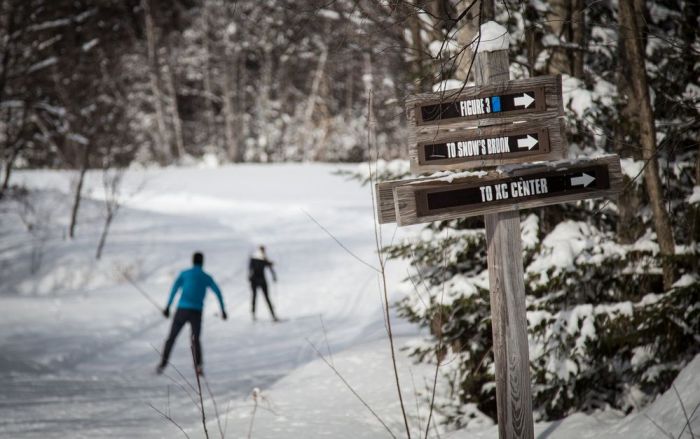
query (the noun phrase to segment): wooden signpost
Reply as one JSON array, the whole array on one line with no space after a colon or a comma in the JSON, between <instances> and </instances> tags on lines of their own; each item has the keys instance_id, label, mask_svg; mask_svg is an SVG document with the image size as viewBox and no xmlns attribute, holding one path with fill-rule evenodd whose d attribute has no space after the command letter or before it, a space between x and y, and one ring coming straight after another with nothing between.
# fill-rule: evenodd
<instances>
[{"instance_id":1,"label":"wooden signpost","mask_svg":"<svg viewBox=\"0 0 700 439\"><path fill-rule=\"evenodd\" d=\"M409 155L412 172L459 170L508 165L497 170L449 174L443 173L436 176L378 183L375 187L378 219L381 224L392 222L405 225L483 215L486 229L499 435L500 439L534 439L531 397L523 267L519 210L617 194L623 189L619 157L615 155L569 161L564 161L566 145L563 133L561 80L557 75L509 82L508 50L477 53L474 65L477 86L459 90L417 95L408 99L406 106L411 131L409 137Z\"/></svg>"}]
</instances>

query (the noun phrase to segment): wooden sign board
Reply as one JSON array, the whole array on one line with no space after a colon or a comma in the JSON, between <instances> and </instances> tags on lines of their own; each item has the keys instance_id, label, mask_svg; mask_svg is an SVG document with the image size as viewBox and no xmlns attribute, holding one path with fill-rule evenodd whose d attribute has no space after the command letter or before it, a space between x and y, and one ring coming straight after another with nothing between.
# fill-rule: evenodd
<instances>
[{"instance_id":1,"label":"wooden sign board","mask_svg":"<svg viewBox=\"0 0 700 439\"><path fill-rule=\"evenodd\" d=\"M425 158L425 145L437 145L451 142L500 137L498 128L491 129L488 134L483 134L484 128L499 124L504 131L509 124L526 123L529 127L539 122L549 122L550 138L554 138L555 142L549 142L548 152L541 149L529 154L502 153L482 154L478 160L453 161L440 169L466 169L483 166L494 166L525 161L562 159L566 151L562 122L558 120L558 128L551 119L563 117L561 76L544 76L522 80L510 81L504 84L479 86L434 93L425 93L412 96L407 99L406 106L409 129L409 155L413 172L425 172L439 168L421 161L421 152Z\"/></svg>"},{"instance_id":2,"label":"wooden sign board","mask_svg":"<svg viewBox=\"0 0 700 439\"><path fill-rule=\"evenodd\" d=\"M546 108L544 90L542 86L533 87L529 86L522 90L514 90L510 89L485 91L477 88L466 88L462 91L456 90L440 92L440 99L453 93L460 94L446 102L439 101L434 103L420 104L416 113L416 125L434 124L447 121L475 120L488 117L511 116L524 113L543 112Z\"/></svg>"},{"instance_id":3,"label":"wooden sign board","mask_svg":"<svg viewBox=\"0 0 700 439\"><path fill-rule=\"evenodd\" d=\"M409 146L409 158L412 172L419 173L430 171L467 169L498 166L506 164L521 163L527 161L545 161L554 158L561 159L565 153L565 141L561 119L550 119L526 124L516 124L491 126L469 130L456 135L446 135L440 140L422 141Z\"/></svg>"},{"instance_id":4,"label":"wooden sign board","mask_svg":"<svg viewBox=\"0 0 700 439\"><path fill-rule=\"evenodd\" d=\"M409 114L409 119L416 127L429 126L444 126L457 123L475 126L511 122L507 119L524 120L524 114L551 113L555 116L563 115L561 76L546 76L510 81L506 83L469 87L439 92L424 93L410 96L406 101L406 108Z\"/></svg>"},{"instance_id":5,"label":"wooden sign board","mask_svg":"<svg viewBox=\"0 0 700 439\"><path fill-rule=\"evenodd\" d=\"M394 197L394 189L397 187L407 183L412 182L432 180L429 176L425 178L387 181L375 184L375 198L377 213L377 219L379 224L397 223L396 207Z\"/></svg>"},{"instance_id":6,"label":"wooden sign board","mask_svg":"<svg viewBox=\"0 0 700 439\"><path fill-rule=\"evenodd\" d=\"M452 182L433 178L384 183L378 185L393 184L394 197L397 221L400 226L442 220L447 220L549 205L592 198L615 195L622 190L622 178L619 157L612 155L594 159L586 159L567 162L541 163L529 166L518 166L506 171L491 171L482 177L471 176L454 178Z\"/></svg>"}]
</instances>

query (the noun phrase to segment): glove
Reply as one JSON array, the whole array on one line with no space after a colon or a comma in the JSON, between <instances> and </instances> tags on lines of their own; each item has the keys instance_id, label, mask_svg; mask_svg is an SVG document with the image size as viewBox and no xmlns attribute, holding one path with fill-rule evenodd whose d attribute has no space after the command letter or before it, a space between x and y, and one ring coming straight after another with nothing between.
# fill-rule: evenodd
<instances>
[{"instance_id":1,"label":"glove","mask_svg":"<svg viewBox=\"0 0 700 439\"><path fill-rule=\"evenodd\" d=\"M228 317L226 311L222 310L222 318L224 321L227 320Z\"/></svg>"},{"instance_id":2,"label":"glove","mask_svg":"<svg viewBox=\"0 0 700 439\"><path fill-rule=\"evenodd\" d=\"M169 308L164 308L162 312L165 318L169 318L170 314Z\"/></svg>"}]
</instances>

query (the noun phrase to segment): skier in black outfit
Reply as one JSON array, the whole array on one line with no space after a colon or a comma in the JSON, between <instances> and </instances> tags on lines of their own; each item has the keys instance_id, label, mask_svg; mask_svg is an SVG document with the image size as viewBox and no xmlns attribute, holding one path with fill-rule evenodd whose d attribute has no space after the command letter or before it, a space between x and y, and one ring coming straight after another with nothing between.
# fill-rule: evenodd
<instances>
[{"instance_id":1,"label":"skier in black outfit","mask_svg":"<svg viewBox=\"0 0 700 439\"><path fill-rule=\"evenodd\" d=\"M252 291L252 314L253 320L256 320L256 303L257 289L261 288L273 319L275 321L279 321L275 314L274 310L269 297L268 285L265 275L265 268L269 269L272 275L273 281L277 282L276 274L273 267L273 263L266 258L265 247L261 245L256 253L250 258L249 265L249 279Z\"/></svg>"}]
</instances>

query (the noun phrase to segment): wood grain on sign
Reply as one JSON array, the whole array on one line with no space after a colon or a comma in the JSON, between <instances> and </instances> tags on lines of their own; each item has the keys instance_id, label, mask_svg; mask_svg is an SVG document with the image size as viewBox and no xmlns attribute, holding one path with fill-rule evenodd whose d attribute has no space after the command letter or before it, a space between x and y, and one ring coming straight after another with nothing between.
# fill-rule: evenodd
<instances>
[{"instance_id":1,"label":"wood grain on sign","mask_svg":"<svg viewBox=\"0 0 700 439\"><path fill-rule=\"evenodd\" d=\"M375 184L375 198L377 213L377 219L380 224L384 224L396 222L396 211L394 197L394 188L406 182L403 180L396 180L394 181L390 181L378 183Z\"/></svg>"},{"instance_id":2,"label":"wood grain on sign","mask_svg":"<svg viewBox=\"0 0 700 439\"><path fill-rule=\"evenodd\" d=\"M414 179L394 180L375 183L375 200L377 213L377 217L379 224L395 223L397 220L396 207L394 195L394 189L399 186L408 182L426 181L432 179L429 177L423 177Z\"/></svg>"},{"instance_id":3,"label":"wood grain on sign","mask_svg":"<svg viewBox=\"0 0 700 439\"><path fill-rule=\"evenodd\" d=\"M451 133L447 133L438 140L428 140L424 139L417 143L409 144L409 157L412 173L421 173L430 171L470 169L526 162L560 159L565 155L566 145L562 122L558 117L525 123L489 126Z\"/></svg>"},{"instance_id":4,"label":"wood grain on sign","mask_svg":"<svg viewBox=\"0 0 700 439\"><path fill-rule=\"evenodd\" d=\"M615 195L622 190L622 179L619 157L614 154L600 158L517 166L510 169L493 171L482 177L453 177L451 182L444 179L426 178L419 180L407 180L395 188L395 200L397 211L397 221L400 226L435 221L454 219L549 205L592 198Z\"/></svg>"}]
</instances>

